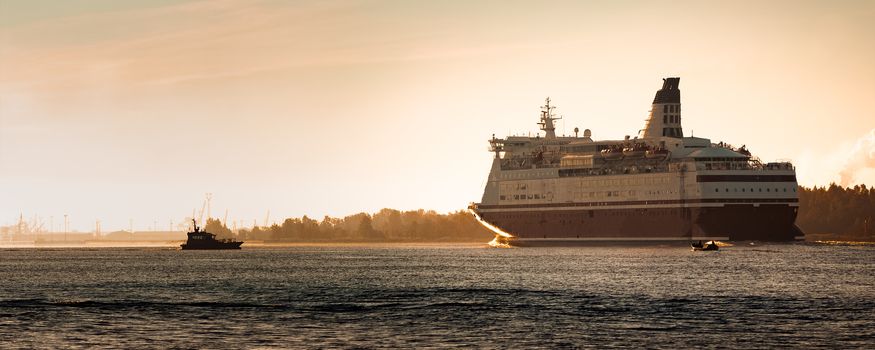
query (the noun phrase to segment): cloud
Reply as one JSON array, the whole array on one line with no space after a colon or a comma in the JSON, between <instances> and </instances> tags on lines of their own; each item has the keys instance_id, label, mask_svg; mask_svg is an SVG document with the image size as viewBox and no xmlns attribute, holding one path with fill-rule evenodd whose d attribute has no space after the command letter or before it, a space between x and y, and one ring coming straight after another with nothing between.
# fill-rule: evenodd
<instances>
[{"instance_id":1,"label":"cloud","mask_svg":"<svg viewBox=\"0 0 875 350\"><path fill-rule=\"evenodd\" d=\"M483 42L463 34L463 30L445 26L446 18L412 19L369 3L341 2L321 2L285 4L213 0L157 7L98 12L25 24L3 29L6 34L0 41L0 66L15 69L4 69L0 78L0 89L34 89L63 94L75 90L97 87L172 85L184 81L243 76L276 70L317 66L342 65L452 58L531 49L531 45L517 39Z\"/></svg>"}]
</instances>

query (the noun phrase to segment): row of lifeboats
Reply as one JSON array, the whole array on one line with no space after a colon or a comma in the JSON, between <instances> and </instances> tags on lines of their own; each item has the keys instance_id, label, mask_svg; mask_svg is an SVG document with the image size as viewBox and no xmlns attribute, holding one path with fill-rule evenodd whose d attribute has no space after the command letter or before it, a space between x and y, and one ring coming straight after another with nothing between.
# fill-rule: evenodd
<instances>
[{"instance_id":1,"label":"row of lifeboats","mask_svg":"<svg viewBox=\"0 0 875 350\"><path fill-rule=\"evenodd\" d=\"M667 150L662 148L655 148L643 143L637 143L629 145L613 145L608 148L601 151L601 156L607 160L613 160L627 158L639 158L643 157L653 159L662 159L667 157L671 153Z\"/></svg>"}]
</instances>

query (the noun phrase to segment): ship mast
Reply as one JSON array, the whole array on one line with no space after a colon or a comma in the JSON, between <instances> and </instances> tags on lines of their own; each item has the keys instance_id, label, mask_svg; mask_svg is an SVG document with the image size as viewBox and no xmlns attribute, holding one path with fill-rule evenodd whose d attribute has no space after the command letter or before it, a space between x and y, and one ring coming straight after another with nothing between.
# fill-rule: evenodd
<instances>
[{"instance_id":1,"label":"ship mast","mask_svg":"<svg viewBox=\"0 0 875 350\"><path fill-rule=\"evenodd\" d=\"M541 107L541 112L540 121L538 124L542 130L546 132L545 139L555 139L555 125L552 121L562 119L554 116L553 111L556 107L550 105L551 100L548 96L545 101L545 105Z\"/></svg>"}]
</instances>

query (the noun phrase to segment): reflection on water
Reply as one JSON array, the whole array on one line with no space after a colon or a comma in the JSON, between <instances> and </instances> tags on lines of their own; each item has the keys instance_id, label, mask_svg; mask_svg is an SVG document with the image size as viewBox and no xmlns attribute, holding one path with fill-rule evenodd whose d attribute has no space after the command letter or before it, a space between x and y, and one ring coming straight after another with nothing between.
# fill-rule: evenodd
<instances>
[{"instance_id":1,"label":"reflection on water","mask_svg":"<svg viewBox=\"0 0 875 350\"><path fill-rule=\"evenodd\" d=\"M30 249L0 250L0 338L5 348L63 347L120 347L124 348L381 347L461 346L482 347L636 347L683 348L707 346L746 347L873 347L875 336L875 246L800 244L740 244L720 250L718 254L704 254L679 246L484 249L482 244L434 246L309 246L245 249L241 251L186 251L152 248L130 249Z\"/></svg>"},{"instance_id":2,"label":"reflection on water","mask_svg":"<svg viewBox=\"0 0 875 350\"><path fill-rule=\"evenodd\" d=\"M875 246L875 242L855 241L838 241L830 240L828 241L815 241L814 243L818 244L829 245L835 245L856 246Z\"/></svg>"}]
</instances>

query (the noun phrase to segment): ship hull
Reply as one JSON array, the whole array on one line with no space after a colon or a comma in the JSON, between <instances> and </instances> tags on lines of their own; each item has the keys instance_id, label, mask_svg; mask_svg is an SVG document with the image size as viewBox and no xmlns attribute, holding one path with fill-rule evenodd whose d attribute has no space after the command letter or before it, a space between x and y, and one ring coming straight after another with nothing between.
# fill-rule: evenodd
<instances>
[{"instance_id":1,"label":"ship hull","mask_svg":"<svg viewBox=\"0 0 875 350\"><path fill-rule=\"evenodd\" d=\"M185 243L181 245L181 250L228 250L241 249L242 242L216 242L218 243L204 244L199 244Z\"/></svg>"},{"instance_id":2,"label":"ship hull","mask_svg":"<svg viewBox=\"0 0 875 350\"><path fill-rule=\"evenodd\" d=\"M593 209L561 208L508 208L504 210L498 206L476 210L482 219L514 236L508 243L520 246L594 244L598 242L684 242L692 240L712 240L735 241L753 240L762 241L793 241L803 235L794 224L798 207L792 203L772 203L768 204L732 204L691 207Z\"/></svg>"}]
</instances>

